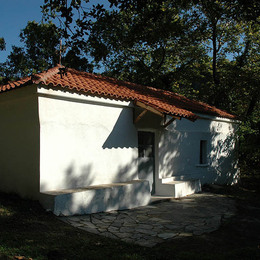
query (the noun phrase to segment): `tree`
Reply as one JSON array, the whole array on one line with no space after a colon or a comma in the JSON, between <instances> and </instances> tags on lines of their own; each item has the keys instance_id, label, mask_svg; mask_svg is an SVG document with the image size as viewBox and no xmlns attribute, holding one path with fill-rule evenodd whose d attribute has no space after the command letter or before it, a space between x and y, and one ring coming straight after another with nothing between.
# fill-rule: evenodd
<instances>
[{"instance_id":1,"label":"tree","mask_svg":"<svg viewBox=\"0 0 260 260\"><path fill-rule=\"evenodd\" d=\"M242 0L234 0L230 1L222 0L205 1L199 0L178 0L174 1L166 0L153 1L149 0L112 0L108 1L112 10L98 4L89 9L84 8L83 4L89 3L89 1L76 1L46 0L43 9L45 13L60 20L64 26L63 31L65 37L70 37L70 42L86 54L92 56L97 66L101 64L105 69L105 73L111 76L157 87L177 91L198 98L215 105L222 107L227 103L225 94L222 90L221 75L220 67L226 62L228 56L235 56L239 42L243 40L243 33L241 25L243 19L256 19L253 7L259 5L255 0L251 5ZM251 15L247 16L249 10Z\"/></svg>"},{"instance_id":2,"label":"tree","mask_svg":"<svg viewBox=\"0 0 260 260\"><path fill-rule=\"evenodd\" d=\"M5 42L4 38L0 38L0 51L5 49Z\"/></svg>"},{"instance_id":3,"label":"tree","mask_svg":"<svg viewBox=\"0 0 260 260\"><path fill-rule=\"evenodd\" d=\"M80 51L76 48L69 48L65 55L65 46L61 46L60 46L61 33L57 26L51 22L45 23L38 23L30 20L25 28L21 31L20 36L21 42L25 45L22 47L12 46L12 50L8 57L6 62L2 66L1 73L4 77L5 82L9 80L45 70L59 63L60 55L60 51L62 51L62 59L63 65L86 71L92 71L93 69L86 58L82 58ZM62 50L59 48L62 47Z\"/></svg>"},{"instance_id":4,"label":"tree","mask_svg":"<svg viewBox=\"0 0 260 260\"><path fill-rule=\"evenodd\" d=\"M260 135L259 131L260 127L260 52L260 25L249 21L244 31L244 39L245 45L240 53L236 58L232 65L233 65L226 78L231 82L227 84L232 84L233 91L229 93L232 94L232 102L234 105L234 110L239 114L242 121L239 132L240 142L240 161L243 167L244 171L248 171L249 169L254 172L259 174L260 158Z\"/></svg>"},{"instance_id":5,"label":"tree","mask_svg":"<svg viewBox=\"0 0 260 260\"><path fill-rule=\"evenodd\" d=\"M0 38L0 51L5 50L5 44L6 46L4 38ZM3 77L1 76L2 74L3 68L0 62L0 85L3 81Z\"/></svg>"},{"instance_id":6,"label":"tree","mask_svg":"<svg viewBox=\"0 0 260 260\"><path fill-rule=\"evenodd\" d=\"M206 54L199 41L197 28L192 26L193 20L189 18L187 14L183 13L181 7L169 1L149 1L146 5L141 8L140 6L133 6L125 10L119 10L107 11L99 15L98 20L93 24L89 33L89 48L96 62L100 62L104 63L107 74L136 82L170 90L174 87L174 79L177 72L180 72L195 62L203 63L206 58Z\"/></svg>"},{"instance_id":7,"label":"tree","mask_svg":"<svg viewBox=\"0 0 260 260\"><path fill-rule=\"evenodd\" d=\"M20 36L21 42L25 45L22 47L12 46L12 50L7 59L4 65L5 67L5 73L8 78L25 76L33 72L36 72L44 70L51 66L55 65L59 60L59 55L58 51L60 40L60 34L58 28L52 23L42 24L32 21L33 22L28 22L27 26L21 31Z\"/></svg>"}]
</instances>

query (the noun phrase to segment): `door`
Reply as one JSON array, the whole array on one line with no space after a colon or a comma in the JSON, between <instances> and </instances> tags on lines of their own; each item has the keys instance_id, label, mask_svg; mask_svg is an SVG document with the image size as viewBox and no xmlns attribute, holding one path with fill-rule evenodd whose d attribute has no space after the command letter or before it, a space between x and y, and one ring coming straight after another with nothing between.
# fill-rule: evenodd
<instances>
[{"instance_id":1,"label":"door","mask_svg":"<svg viewBox=\"0 0 260 260\"><path fill-rule=\"evenodd\" d=\"M155 153L154 148L155 136L153 132L139 131L138 132L138 175L139 179L144 179L149 181L151 194L155 193L155 179L154 175Z\"/></svg>"}]
</instances>

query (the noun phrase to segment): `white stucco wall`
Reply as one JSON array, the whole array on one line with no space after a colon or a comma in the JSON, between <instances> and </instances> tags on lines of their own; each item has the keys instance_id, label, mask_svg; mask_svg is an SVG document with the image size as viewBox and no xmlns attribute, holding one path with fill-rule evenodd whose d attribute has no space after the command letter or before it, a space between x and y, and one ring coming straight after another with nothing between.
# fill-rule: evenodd
<instances>
[{"instance_id":1,"label":"white stucco wall","mask_svg":"<svg viewBox=\"0 0 260 260\"><path fill-rule=\"evenodd\" d=\"M1 147L0 166L0 190L8 192L15 192L25 197L37 198L39 191L48 191L73 188L112 183L131 181L138 178L138 149L137 130L150 131L155 134L155 183L169 177L181 178L198 178L202 183L233 183L233 177L238 171L234 154L234 142L232 138L237 125L229 120L207 116L194 122L185 119L176 120L165 129L160 125L162 118L149 112L134 126L133 121L133 108L130 102L117 101L44 88L44 87L29 86L0 94L0 143ZM200 140L207 140L208 150L206 165L199 165ZM136 108L137 115L142 111Z\"/></svg>"},{"instance_id":2,"label":"white stucco wall","mask_svg":"<svg viewBox=\"0 0 260 260\"><path fill-rule=\"evenodd\" d=\"M207 183L217 183L221 184L228 183L232 183L235 181L234 177L238 173L237 162L235 155L235 146L234 135L237 125L236 123L226 119L216 118L210 116L200 115L205 119L199 119L194 122L184 119L180 120L176 120L164 130L162 130L158 133L159 137L158 150L159 151L158 158L159 178L165 178L173 176L177 179L183 179L196 178L200 179L202 184ZM200 140L207 140L207 163L202 165L200 163Z\"/></svg>"},{"instance_id":3,"label":"white stucco wall","mask_svg":"<svg viewBox=\"0 0 260 260\"><path fill-rule=\"evenodd\" d=\"M36 86L29 86L12 91L8 91L0 94L0 145L1 149L0 156L0 190L7 192L14 192L24 197L35 198L39 190L39 128L37 102L36 90Z\"/></svg>"},{"instance_id":4,"label":"white stucco wall","mask_svg":"<svg viewBox=\"0 0 260 260\"><path fill-rule=\"evenodd\" d=\"M130 181L137 178L137 165L136 161L138 156L137 145L137 132L133 122L133 110L130 102L113 101L108 99L93 97L55 90L42 88L38 89L39 101L40 139L40 175L41 191L82 187L94 185L126 181Z\"/></svg>"}]
</instances>

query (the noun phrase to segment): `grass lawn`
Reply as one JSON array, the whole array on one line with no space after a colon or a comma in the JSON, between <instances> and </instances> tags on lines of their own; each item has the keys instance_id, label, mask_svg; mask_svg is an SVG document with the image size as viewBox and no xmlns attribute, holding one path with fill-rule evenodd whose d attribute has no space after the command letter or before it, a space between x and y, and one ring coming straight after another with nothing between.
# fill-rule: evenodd
<instances>
[{"instance_id":1,"label":"grass lawn","mask_svg":"<svg viewBox=\"0 0 260 260\"><path fill-rule=\"evenodd\" d=\"M0 194L0 259L71 259L181 259L210 259L260 259L260 178L254 178L243 182L243 186L235 187L228 187L217 189L208 188L209 191L223 194L233 197L236 201L238 210L237 215L226 223L218 230L209 234L200 236L172 240L156 246L152 248L146 248L103 237L85 232L72 227L60 221L56 217L42 209L37 202L33 202L28 200L23 200L14 195Z\"/></svg>"}]
</instances>

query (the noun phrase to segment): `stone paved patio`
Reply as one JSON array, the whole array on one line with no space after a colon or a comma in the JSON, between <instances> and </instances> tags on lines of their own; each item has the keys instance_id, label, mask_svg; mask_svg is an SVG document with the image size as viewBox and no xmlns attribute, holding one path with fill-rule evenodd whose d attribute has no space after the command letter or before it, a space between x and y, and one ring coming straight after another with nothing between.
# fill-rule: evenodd
<instances>
[{"instance_id":1,"label":"stone paved patio","mask_svg":"<svg viewBox=\"0 0 260 260\"><path fill-rule=\"evenodd\" d=\"M126 242L138 244L144 246L151 247L166 240L208 233L216 230L220 227L221 223L235 214L236 209L234 200L224 196L206 193L192 195L179 199L173 199L165 201L160 201L147 206L137 208L129 210L119 211L115 211L78 216L66 217L58 217L62 220L76 227L87 231L93 233L116 239L120 239Z\"/></svg>"}]
</instances>

